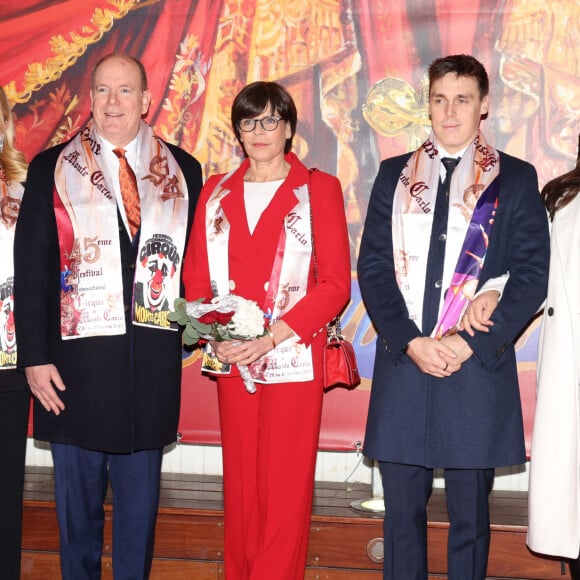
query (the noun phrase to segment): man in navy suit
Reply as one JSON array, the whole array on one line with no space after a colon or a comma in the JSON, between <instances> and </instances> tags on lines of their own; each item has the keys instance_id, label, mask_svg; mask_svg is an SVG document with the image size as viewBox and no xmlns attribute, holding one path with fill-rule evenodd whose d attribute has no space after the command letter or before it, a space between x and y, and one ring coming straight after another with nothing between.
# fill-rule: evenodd
<instances>
[{"instance_id":1,"label":"man in navy suit","mask_svg":"<svg viewBox=\"0 0 580 580\"><path fill-rule=\"evenodd\" d=\"M532 165L491 148L479 128L481 119L487 117L489 81L484 67L472 56L455 55L435 60L429 68L429 113L433 132L417 151L383 161L372 189L357 270L363 298L378 335L371 396L365 440L365 455L378 460L383 482L386 514L384 524L385 551L384 578L391 580L427 579L427 502L432 489L434 467L444 469L450 527L448 545L448 577L452 580L485 579L490 539L488 500L496 467L524 463L525 451L514 345L514 341L546 297L549 250L547 217L538 192L537 175ZM461 330L460 321L478 286L509 271L510 276L487 332L476 332L473 338Z\"/></svg>"}]
</instances>

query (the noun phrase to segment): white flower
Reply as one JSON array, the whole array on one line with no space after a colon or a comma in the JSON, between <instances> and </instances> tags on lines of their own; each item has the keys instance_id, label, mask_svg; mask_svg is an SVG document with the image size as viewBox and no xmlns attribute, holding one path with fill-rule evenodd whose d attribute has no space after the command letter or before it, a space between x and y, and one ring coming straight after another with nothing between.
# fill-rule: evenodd
<instances>
[{"instance_id":1,"label":"white flower","mask_svg":"<svg viewBox=\"0 0 580 580\"><path fill-rule=\"evenodd\" d=\"M235 336L251 338L260 336L264 334L264 314L257 304L253 301L246 300L236 296L238 303L233 309L235 313L229 326L230 333Z\"/></svg>"}]
</instances>

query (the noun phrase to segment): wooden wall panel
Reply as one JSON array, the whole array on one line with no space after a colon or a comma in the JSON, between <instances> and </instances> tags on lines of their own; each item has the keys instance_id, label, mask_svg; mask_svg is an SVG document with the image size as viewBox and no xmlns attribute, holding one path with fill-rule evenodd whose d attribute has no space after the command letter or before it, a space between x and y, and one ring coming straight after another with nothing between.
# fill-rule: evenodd
<instances>
[{"instance_id":1,"label":"wooden wall panel","mask_svg":"<svg viewBox=\"0 0 580 580\"><path fill-rule=\"evenodd\" d=\"M158 517L152 580L177 580L183 578L199 580L224 580L223 561L223 516L220 478L197 475L170 475L163 476L160 508ZM305 580L381 580L382 563L371 560L369 545L378 542L379 553L382 546L382 519L374 515L351 509L350 502L368 497L369 486L317 482L315 493ZM488 579L565 580L570 576L560 576L561 566L559 561L534 555L526 548L525 541L527 519L526 492L492 492L491 501L492 536L488 572ZM29 468L26 479L23 527L23 553L22 580L56 580L60 578L58 552L58 529L54 505L53 482L49 468ZM448 524L443 490L435 490L428 506L429 575L433 579L446 577ZM111 565L111 536L112 508L109 502L105 505L105 524L103 570L103 580L112 580Z\"/></svg>"}]
</instances>

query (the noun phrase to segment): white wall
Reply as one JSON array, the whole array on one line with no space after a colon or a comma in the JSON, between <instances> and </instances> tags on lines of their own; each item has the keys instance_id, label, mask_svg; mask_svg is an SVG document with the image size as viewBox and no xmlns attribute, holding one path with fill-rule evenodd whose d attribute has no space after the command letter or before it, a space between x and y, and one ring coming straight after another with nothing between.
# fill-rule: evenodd
<instances>
[{"instance_id":1,"label":"white wall","mask_svg":"<svg viewBox=\"0 0 580 580\"><path fill-rule=\"evenodd\" d=\"M364 483L373 483L373 489L380 490L380 476L377 470L371 467L370 462L355 452L332 452L320 451L318 455L315 477L317 481L345 482L345 484L357 482ZM187 445L168 446L164 455L162 470L166 472L181 473L196 473L212 475L222 475L221 447L215 446ZM528 484L528 472L529 464L512 468L503 468L497 471L494 489L521 491L526 491ZM29 437L27 449L26 465L51 466L52 461L48 445L42 442L36 442ZM442 487L444 482L438 473L435 482L435 486Z\"/></svg>"}]
</instances>

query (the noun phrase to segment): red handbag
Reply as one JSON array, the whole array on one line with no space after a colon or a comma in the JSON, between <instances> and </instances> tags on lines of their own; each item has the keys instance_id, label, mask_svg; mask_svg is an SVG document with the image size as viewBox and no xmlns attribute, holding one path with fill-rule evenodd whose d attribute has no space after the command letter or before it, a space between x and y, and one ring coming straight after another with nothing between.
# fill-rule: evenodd
<instances>
[{"instance_id":1,"label":"red handbag","mask_svg":"<svg viewBox=\"0 0 580 580\"><path fill-rule=\"evenodd\" d=\"M324 389L339 387L353 388L361 383L354 350L352 344L343 337L339 316L326 325L327 335L327 341L323 353L323 368L324 372L323 381ZM312 213L310 209L310 218L313 266L315 279L318 284L318 271L315 248L314 231L312 220ZM310 181L315 173L317 169L310 169ZM310 186L308 192L310 196Z\"/></svg>"},{"instance_id":2,"label":"red handbag","mask_svg":"<svg viewBox=\"0 0 580 580\"><path fill-rule=\"evenodd\" d=\"M324 389L329 389L333 387L339 387L354 388L361 382L356 360L355 353L352 344L342 336L340 325L340 318L336 317L327 327L328 338L323 352L324 384Z\"/></svg>"}]
</instances>

